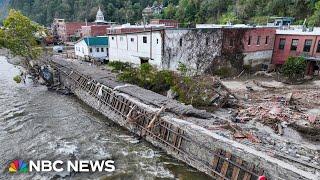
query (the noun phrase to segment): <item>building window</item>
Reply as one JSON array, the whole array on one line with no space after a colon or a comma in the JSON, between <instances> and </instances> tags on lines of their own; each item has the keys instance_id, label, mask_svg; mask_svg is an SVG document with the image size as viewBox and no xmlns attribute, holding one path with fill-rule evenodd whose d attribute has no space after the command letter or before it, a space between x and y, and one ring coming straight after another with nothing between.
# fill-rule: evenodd
<instances>
[{"instance_id":1,"label":"building window","mask_svg":"<svg viewBox=\"0 0 320 180\"><path fill-rule=\"evenodd\" d=\"M251 45L251 42L252 36L249 36L248 43L248 45Z\"/></svg>"},{"instance_id":2,"label":"building window","mask_svg":"<svg viewBox=\"0 0 320 180\"><path fill-rule=\"evenodd\" d=\"M143 36L143 43L147 43L147 37L145 36Z\"/></svg>"},{"instance_id":3,"label":"building window","mask_svg":"<svg viewBox=\"0 0 320 180\"><path fill-rule=\"evenodd\" d=\"M123 41L123 37L120 37L120 41Z\"/></svg>"},{"instance_id":4,"label":"building window","mask_svg":"<svg viewBox=\"0 0 320 180\"><path fill-rule=\"evenodd\" d=\"M320 53L320 41L319 39L317 46L317 51L315 52Z\"/></svg>"},{"instance_id":5,"label":"building window","mask_svg":"<svg viewBox=\"0 0 320 180\"><path fill-rule=\"evenodd\" d=\"M292 51L296 51L297 50L298 40L299 39L293 39L292 41L290 50Z\"/></svg>"},{"instance_id":6,"label":"building window","mask_svg":"<svg viewBox=\"0 0 320 180\"><path fill-rule=\"evenodd\" d=\"M111 37L112 40L114 40L114 37Z\"/></svg>"},{"instance_id":7,"label":"building window","mask_svg":"<svg viewBox=\"0 0 320 180\"><path fill-rule=\"evenodd\" d=\"M99 52L99 48L96 48L96 52Z\"/></svg>"},{"instance_id":8,"label":"building window","mask_svg":"<svg viewBox=\"0 0 320 180\"><path fill-rule=\"evenodd\" d=\"M266 36L265 43L267 45L269 41L269 36Z\"/></svg>"},{"instance_id":9,"label":"building window","mask_svg":"<svg viewBox=\"0 0 320 180\"><path fill-rule=\"evenodd\" d=\"M180 38L179 43L180 47L182 47L182 38Z\"/></svg>"},{"instance_id":10,"label":"building window","mask_svg":"<svg viewBox=\"0 0 320 180\"><path fill-rule=\"evenodd\" d=\"M92 48L89 48L90 53L92 53Z\"/></svg>"},{"instance_id":11,"label":"building window","mask_svg":"<svg viewBox=\"0 0 320 180\"><path fill-rule=\"evenodd\" d=\"M257 45L260 45L260 40L261 36L258 36L257 39Z\"/></svg>"},{"instance_id":12,"label":"building window","mask_svg":"<svg viewBox=\"0 0 320 180\"><path fill-rule=\"evenodd\" d=\"M279 47L279 49L284 49L286 41L286 39L282 38L280 38Z\"/></svg>"},{"instance_id":13,"label":"building window","mask_svg":"<svg viewBox=\"0 0 320 180\"><path fill-rule=\"evenodd\" d=\"M82 53L84 53L84 48L82 48Z\"/></svg>"},{"instance_id":14,"label":"building window","mask_svg":"<svg viewBox=\"0 0 320 180\"><path fill-rule=\"evenodd\" d=\"M104 48L101 48L101 52L104 52Z\"/></svg>"},{"instance_id":15,"label":"building window","mask_svg":"<svg viewBox=\"0 0 320 180\"><path fill-rule=\"evenodd\" d=\"M229 46L233 47L234 45L234 41L231 37L229 40Z\"/></svg>"},{"instance_id":16,"label":"building window","mask_svg":"<svg viewBox=\"0 0 320 180\"><path fill-rule=\"evenodd\" d=\"M303 51L306 52L310 52L311 47L312 43L312 40L305 40L304 48Z\"/></svg>"},{"instance_id":17,"label":"building window","mask_svg":"<svg viewBox=\"0 0 320 180\"><path fill-rule=\"evenodd\" d=\"M209 43L209 38L207 36L206 40L206 44L208 47Z\"/></svg>"},{"instance_id":18,"label":"building window","mask_svg":"<svg viewBox=\"0 0 320 180\"><path fill-rule=\"evenodd\" d=\"M156 39L156 43L159 44L159 39Z\"/></svg>"},{"instance_id":19,"label":"building window","mask_svg":"<svg viewBox=\"0 0 320 180\"><path fill-rule=\"evenodd\" d=\"M134 42L134 38L129 39L132 41L130 42Z\"/></svg>"}]
</instances>

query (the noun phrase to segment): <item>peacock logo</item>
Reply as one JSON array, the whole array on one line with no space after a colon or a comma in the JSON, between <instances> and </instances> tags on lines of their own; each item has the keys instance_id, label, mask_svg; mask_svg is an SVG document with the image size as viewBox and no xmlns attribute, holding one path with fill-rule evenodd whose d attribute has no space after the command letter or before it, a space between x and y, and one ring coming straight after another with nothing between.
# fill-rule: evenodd
<instances>
[{"instance_id":1,"label":"peacock logo","mask_svg":"<svg viewBox=\"0 0 320 180\"><path fill-rule=\"evenodd\" d=\"M9 166L9 172L12 173L17 173L15 172L23 173L27 173L28 171L28 167L27 163L26 163L22 160L15 160L11 162Z\"/></svg>"}]
</instances>

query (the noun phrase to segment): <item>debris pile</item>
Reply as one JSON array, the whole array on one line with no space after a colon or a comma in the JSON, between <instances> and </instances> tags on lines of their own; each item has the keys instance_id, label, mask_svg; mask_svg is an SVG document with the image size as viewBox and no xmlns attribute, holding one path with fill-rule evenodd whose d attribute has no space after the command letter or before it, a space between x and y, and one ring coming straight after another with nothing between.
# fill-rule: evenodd
<instances>
[{"instance_id":1,"label":"debris pile","mask_svg":"<svg viewBox=\"0 0 320 180\"><path fill-rule=\"evenodd\" d=\"M259 122L272 128L277 133L281 135L283 134L283 129L289 126L292 127L300 132L315 136L315 140L320 140L320 133L315 133L320 131L320 94L316 88L307 88L300 86L288 88L287 87L283 87L276 83L254 81L252 82L257 86L251 85L252 86L246 85L246 88L241 90L236 90L237 95L243 95L245 100L238 108L235 108L236 113L233 117L232 121L236 123L245 123L252 120ZM263 88L262 90L257 88Z\"/></svg>"}]
</instances>

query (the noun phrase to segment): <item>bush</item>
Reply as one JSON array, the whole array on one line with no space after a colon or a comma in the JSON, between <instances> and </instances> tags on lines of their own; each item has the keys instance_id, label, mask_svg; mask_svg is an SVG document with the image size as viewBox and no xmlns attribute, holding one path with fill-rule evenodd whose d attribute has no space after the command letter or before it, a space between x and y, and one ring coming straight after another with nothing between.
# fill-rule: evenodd
<instances>
[{"instance_id":1,"label":"bush","mask_svg":"<svg viewBox=\"0 0 320 180\"><path fill-rule=\"evenodd\" d=\"M16 75L13 79L16 83L20 83L22 79L21 78L19 75Z\"/></svg>"},{"instance_id":2,"label":"bush","mask_svg":"<svg viewBox=\"0 0 320 180\"><path fill-rule=\"evenodd\" d=\"M119 71L123 71L131 67L130 63L126 62L126 63L118 61L112 61L108 63L108 67L109 66L113 68L113 70Z\"/></svg>"},{"instance_id":3,"label":"bush","mask_svg":"<svg viewBox=\"0 0 320 180\"><path fill-rule=\"evenodd\" d=\"M119 74L118 77L119 80L122 81L133 84L135 84L146 89L148 89L158 93L163 93L168 90L170 89L170 88L174 83L174 76L173 72L165 70L159 71L151 66L151 65L147 63L143 63L139 68L128 68L123 71L123 73Z\"/></svg>"},{"instance_id":4,"label":"bush","mask_svg":"<svg viewBox=\"0 0 320 180\"><path fill-rule=\"evenodd\" d=\"M231 74L231 69L227 67L221 67L221 68L215 71L214 74L219 76L222 77L229 77Z\"/></svg>"},{"instance_id":5,"label":"bush","mask_svg":"<svg viewBox=\"0 0 320 180\"><path fill-rule=\"evenodd\" d=\"M296 81L300 78L303 78L306 67L306 62L304 58L302 57L289 57L287 61L285 63L282 68L282 73L283 71L284 76L288 77L289 81L294 82L292 81Z\"/></svg>"}]
</instances>

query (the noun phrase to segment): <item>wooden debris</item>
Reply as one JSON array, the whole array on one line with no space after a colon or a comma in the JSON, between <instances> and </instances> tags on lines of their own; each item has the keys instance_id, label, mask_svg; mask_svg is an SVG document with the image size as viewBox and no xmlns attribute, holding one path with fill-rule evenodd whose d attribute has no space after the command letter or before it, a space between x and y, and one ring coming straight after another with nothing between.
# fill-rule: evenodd
<instances>
[{"instance_id":1,"label":"wooden debris","mask_svg":"<svg viewBox=\"0 0 320 180\"><path fill-rule=\"evenodd\" d=\"M158 121L158 119L160 115L165 109L165 108L163 105L159 111L158 111L150 122L148 126L146 127L149 128L153 127L154 124L157 119Z\"/></svg>"}]
</instances>

